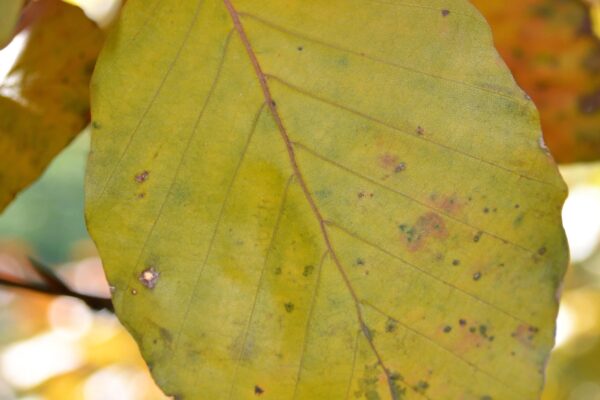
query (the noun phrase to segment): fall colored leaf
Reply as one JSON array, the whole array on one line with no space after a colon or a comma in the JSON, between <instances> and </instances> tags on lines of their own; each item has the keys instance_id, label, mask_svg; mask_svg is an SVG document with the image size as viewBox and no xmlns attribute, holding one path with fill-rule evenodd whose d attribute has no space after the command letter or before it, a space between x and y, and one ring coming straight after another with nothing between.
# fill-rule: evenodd
<instances>
[{"instance_id":1,"label":"fall colored leaf","mask_svg":"<svg viewBox=\"0 0 600 400\"><path fill-rule=\"evenodd\" d=\"M472 0L487 18L492 27L496 46L515 76L518 83L532 98L539 109L546 142L556 160L561 163L596 160L600 159L600 40L594 35L587 6L579 0L528 0L509 2L501 0Z\"/></svg>"},{"instance_id":2,"label":"fall colored leaf","mask_svg":"<svg viewBox=\"0 0 600 400\"><path fill-rule=\"evenodd\" d=\"M96 25L87 18L80 9L57 0L44 0L32 4L26 8L31 14L26 30L28 36L26 46L5 81L0 84L0 186L0 210L4 208L18 192L38 177L53 157L65 147L89 122L89 82L103 39L103 34Z\"/></svg>"},{"instance_id":3,"label":"fall colored leaf","mask_svg":"<svg viewBox=\"0 0 600 400\"><path fill-rule=\"evenodd\" d=\"M553 343L557 289L568 260L560 213L566 189L544 145L535 106L519 88L494 49L490 30L483 18L467 0L431 0L409 3L379 0L284 1L218 0L176 2L129 0L100 58L92 86L92 147L86 185L86 217L111 285L117 314L135 338L159 385L170 395L185 399L539 399L545 362Z\"/></svg>"}]
</instances>

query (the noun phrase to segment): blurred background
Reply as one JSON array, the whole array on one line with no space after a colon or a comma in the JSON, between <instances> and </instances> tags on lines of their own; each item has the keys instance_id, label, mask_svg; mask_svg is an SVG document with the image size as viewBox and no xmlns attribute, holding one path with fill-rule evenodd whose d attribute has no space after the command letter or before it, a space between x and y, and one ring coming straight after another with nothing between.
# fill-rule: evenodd
<instances>
[{"instance_id":1,"label":"blurred background","mask_svg":"<svg viewBox=\"0 0 600 400\"><path fill-rule=\"evenodd\" d=\"M571 252L572 262L566 276L557 324L556 345L549 362L544 400L600 400L600 161L600 130L600 120L593 106L600 108L600 96L597 102L585 102L586 98L600 93L595 86L600 75L600 44L597 37L600 8L592 1L566 0L537 0L509 1L473 0L492 24L498 48L519 82L540 108L546 140L558 161L568 163L559 168L571 190L563 211L563 220ZM22 290L0 288L0 399L44 400L59 399L111 400L167 399L153 382L133 340L109 311L91 311L83 302L72 298L50 296ZM38 181L22 192L0 216L0 273L9 273L27 281L38 279L28 257L33 257L52 267L75 291L108 298L109 292L95 248L87 234L83 217L83 184L85 163L89 146L89 132L84 131L52 163ZM107 27L117 14L121 4L119 0L72 0L103 27ZM19 34L0 54L0 84L11 68L27 38ZM515 44L525 40L536 41L532 49L517 49ZM590 57L598 54L598 63L589 65Z\"/></svg>"}]
</instances>

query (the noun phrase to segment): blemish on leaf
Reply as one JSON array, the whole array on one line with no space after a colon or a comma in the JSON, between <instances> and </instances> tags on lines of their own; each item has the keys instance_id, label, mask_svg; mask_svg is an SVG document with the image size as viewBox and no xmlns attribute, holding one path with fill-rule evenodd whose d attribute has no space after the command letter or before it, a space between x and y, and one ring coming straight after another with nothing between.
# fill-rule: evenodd
<instances>
[{"instance_id":1,"label":"blemish on leaf","mask_svg":"<svg viewBox=\"0 0 600 400\"><path fill-rule=\"evenodd\" d=\"M460 260L456 259L455 258L452 262L452 265L456 266L460 265Z\"/></svg>"},{"instance_id":2,"label":"blemish on leaf","mask_svg":"<svg viewBox=\"0 0 600 400\"><path fill-rule=\"evenodd\" d=\"M419 393L423 393L429 388L429 384L427 381L421 380L412 388L417 392Z\"/></svg>"},{"instance_id":3,"label":"blemish on leaf","mask_svg":"<svg viewBox=\"0 0 600 400\"><path fill-rule=\"evenodd\" d=\"M303 46L298 46L297 49L299 51L303 51Z\"/></svg>"},{"instance_id":4,"label":"blemish on leaf","mask_svg":"<svg viewBox=\"0 0 600 400\"><path fill-rule=\"evenodd\" d=\"M141 283L146 287L149 289L153 289L156 285L158 281L160 274L158 271L156 271L154 267L149 267L141 272L138 278Z\"/></svg>"},{"instance_id":5,"label":"blemish on leaf","mask_svg":"<svg viewBox=\"0 0 600 400\"><path fill-rule=\"evenodd\" d=\"M137 294L137 290L135 289L131 289L131 293L132 295L136 295Z\"/></svg>"},{"instance_id":6,"label":"blemish on leaf","mask_svg":"<svg viewBox=\"0 0 600 400\"><path fill-rule=\"evenodd\" d=\"M479 242L481 237L483 234L484 233L480 231L478 232L477 232L473 238L473 242L475 242L475 243Z\"/></svg>"},{"instance_id":7,"label":"blemish on leaf","mask_svg":"<svg viewBox=\"0 0 600 400\"><path fill-rule=\"evenodd\" d=\"M444 9L442 10L441 11L441 15L444 17L448 16L450 14L450 10Z\"/></svg>"},{"instance_id":8,"label":"blemish on leaf","mask_svg":"<svg viewBox=\"0 0 600 400\"><path fill-rule=\"evenodd\" d=\"M460 319L459 321L459 325L462 326L466 326L467 322L465 319Z\"/></svg>"},{"instance_id":9,"label":"blemish on leaf","mask_svg":"<svg viewBox=\"0 0 600 400\"><path fill-rule=\"evenodd\" d=\"M532 347L532 342L534 338L538 331L538 328L524 324L520 324L510 335L517 340L523 345L527 347Z\"/></svg>"},{"instance_id":10,"label":"blemish on leaf","mask_svg":"<svg viewBox=\"0 0 600 400\"><path fill-rule=\"evenodd\" d=\"M474 281L476 281L480 280L480 279L482 275L480 272L475 272L477 273L474 273L472 277Z\"/></svg>"},{"instance_id":11,"label":"blemish on leaf","mask_svg":"<svg viewBox=\"0 0 600 400\"><path fill-rule=\"evenodd\" d=\"M135 176L135 181L140 184L146 181L149 177L149 171L144 170Z\"/></svg>"},{"instance_id":12,"label":"blemish on leaf","mask_svg":"<svg viewBox=\"0 0 600 400\"><path fill-rule=\"evenodd\" d=\"M385 331L389 333L393 332L396 330L397 326L397 322L394 320L390 318L389 318L386 323Z\"/></svg>"},{"instance_id":13,"label":"blemish on leaf","mask_svg":"<svg viewBox=\"0 0 600 400\"><path fill-rule=\"evenodd\" d=\"M314 266L312 265L307 265L304 267L303 276L307 277L311 275L314 269Z\"/></svg>"},{"instance_id":14,"label":"blemish on leaf","mask_svg":"<svg viewBox=\"0 0 600 400\"><path fill-rule=\"evenodd\" d=\"M452 327L448 325L444 327L443 330L444 333L450 333L452 329Z\"/></svg>"},{"instance_id":15,"label":"blemish on leaf","mask_svg":"<svg viewBox=\"0 0 600 400\"><path fill-rule=\"evenodd\" d=\"M262 395L264 393L264 389L257 385L255 385L254 390L254 394L258 396Z\"/></svg>"},{"instance_id":16,"label":"blemish on leaf","mask_svg":"<svg viewBox=\"0 0 600 400\"><path fill-rule=\"evenodd\" d=\"M365 261L361 258L357 258L355 262L357 266L361 266L365 265Z\"/></svg>"},{"instance_id":17,"label":"blemish on leaf","mask_svg":"<svg viewBox=\"0 0 600 400\"><path fill-rule=\"evenodd\" d=\"M293 312L293 311L295 307L293 303L289 302L288 302L284 304L284 309L285 307L286 312L290 313Z\"/></svg>"},{"instance_id":18,"label":"blemish on leaf","mask_svg":"<svg viewBox=\"0 0 600 400\"><path fill-rule=\"evenodd\" d=\"M173 341L173 337L170 331L167 329L163 327L159 327L159 331L160 335L164 342L168 343L169 344Z\"/></svg>"},{"instance_id":19,"label":"blemish on leaf","mask_svg":"<svg viewBox=\"0 0 600 400\"><path fill-rule=\"evenodd\" d=\"M431 237L442 239L446 238L448 235L444 221L437 213L430 212L418 218L414 226L411 227L406 224L400 224L398 227L401 233L403 241L410 251L414 251L418 250L424 246L428 238Z\"/></svg>"},{"instance_id":20,"label":"blemish on leaf","mask_svg":"<svg viewBox=\"0 0 600 400\"><path fill-rule=\"evenodd\" d=\"M99 129L101 128L101 124L100 123L96 121L92 121L92 123L91 124L93 129Z\"/></svg>"},{"instance_id":21,"label":"blemish on leaf","mask_svg":"<svg viewBox=\"0 0 600 400\"><path fill-rule=\"evenodd\" d=\"M416 128L416 132L419 136L423 136L425 133L425 131L423 127L419 126Z\"/></svg>"},{"instance_id":22,"label":"blemish on leaf","mask_svg":"<svg viewBox=\"0 0 600 400\"><path fill-rule=\"evenodd\" d=\"M538 253L540 256L545 254L547 250L546 247L542 247L538 249Z\"/></svg>"},{"instance_id":23,"label":"blemish on leaf","mask_svg":"<svg viewBox=\"0 0 600 400\"><path fill-rule=\"evenodd\" d=\"M397 173L401 172L405 170L406 170L406 164L404 162L400 162L394 169L394 172Z\"/></svg>"}]
</instances>

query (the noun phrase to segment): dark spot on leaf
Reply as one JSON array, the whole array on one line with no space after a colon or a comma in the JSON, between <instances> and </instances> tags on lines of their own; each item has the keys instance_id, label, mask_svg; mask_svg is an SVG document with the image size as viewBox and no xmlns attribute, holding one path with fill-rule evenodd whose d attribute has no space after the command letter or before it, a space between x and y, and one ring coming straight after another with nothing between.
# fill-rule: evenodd
<instances>
[{"instance_id":1,"label":"dark spot on leaf","mask_svg":"<svg viewBox=\"0 0 600 400\"><path fill-rule=\"evenodd\" d=\"M421 380L412 388L417 392L420 393L424 393L429 387L429 386L428 382Z\"/></svg>"},{"instance_id":2,"label":"dark spot on leaf","mask_svg":"<svg viewBox=\"0 0 600 400\"><path fill-rule=\"evenodd\" d=\"M515 204L514 208L516 209L520 208L520 205L519 204Z\"/></svg>"},{"instance_id":3,"label":"dark spot on leaf","mask_svg":"<svg viewBox=\"0 0 600 400\"><path fill-rule=\"evenodd\" d=\"M443 328L443 332L446 333L447 333L451 332L452 328L451 326L446 326Z\"/></svg>"},{"instance_id":4,"label":"dark spot on leaf","mask_svg":"<svg viewBox=\"0 0 600 400\"><path fill-rule=\"evenodd\" d=\"M390 318L389 318L386 323L386 327L385 328L386 332L390 333L395 331L397 327L397 325L396 321Z\"/></svg>"},{"instance_id":5,"label":"dark spot on leaf","mask_svg":"<svg viewBox=\"0 0 600 400\"><path fill-rule=\"evenodd\" d=\"M444 10L441 10L441 13L443 17L445 17L449 15L450 13L450 11L446 9L442 9Z\"/></svg>"},{"instance_id":6,"label":"dark spot on leaf","mask_svg":"<svg viewBox=\"0 0 600 400\"><path fill-rule=\"evenodd\" d=\"M304 267L303 276L307 277L311 275L314 269L314 266L312 265L308 265Z\"/></svg>"},{"instance_id":7,"label":"dark spot on leaf","mask_svg":"<svg viewBox=\"0 0 600 400\"><path fill-rule=\"evenodd\" d=\"M401 162L395 167L394 172L397 173L401 172L405 170L406 170L406 164L403 162Z\"/></svg>"},{"instance_id":8,"label":"dark spot on leaf","mask_svg":"<svg viewBox=\"0 0 600 400\"><path fill-rule=\"evenodd\" d=\"M93 129L100 129L101 127L100 123L96 121L92 121L92 123L91 124Z\"/></svg>"},{"instance_id":9,"label":"dark spot on leaf","mask_svg":"<svg viewBox=\"0 0 600 400\"><path fill-rule=\"evenodd\" d=\"M473 326L469 328L469 330L471 333L475 333L477 329L477 328Z\"/></svg>"},{"instance_id":10,"label":"dark spot on leaf","mask_svg":"<svg viewBox=\"0 0 600 400\"><path fill-rule=\"evenodd\" d=\"M416 133L421 136L423 136L425 132L424 128L420 126L419 125L416 129Z\"/></svg>"},{"instance_id":11,"label":"dark spot on leaf","mask_svg":"<svg viewBox=\"0 0 600 400\"><path fill-rule=\"evenodd\" d=\"M303 46L298 46L297 49L299 51L303 51Z\"/></svg>"},{"instance_id":12,"label":"dark spot on leaf","mask_svg":"<svg viewBox=\"0 0 600 400\"><path fill-rule=\"evenodd\" d=\"M465 319L460 319L459 321L459 325L461 326L465 326L467 322Z\"/></svg>"},{"instance_id":13,"label":"dark spot on leaf","mask_svg":"<svg viewBox=\"0 0 600 400\"><path fill-rule=\"evenodd\" d=\"M485 325L480 325L479 328L479 332L481 336L486 337L487 337L487 326Z\"/></svg>"},{"instance_id":14,"label":"dark spot on leaf","mask_svg":"<svg viewBox=\"0 0 600 400\"><path fill-rule=\"evenodd\" d=\"M271 104L274 106L276 106L276 102L273 100L271 100Z\"/></svg>"},{"instance_id":15,"label":"dark spot on leaf","mask_svg":"<svg viewBox=\"0 0 600 400\"><path fill-rule=\"evenodd\" d=\"M254 394L258 396L262 395L264 393L264 389L257 385L255 385L254 390Z\"/></svg>"},{"instance_id":16,"label":"dark spot on leaf","mask_svg":"<svg viewBox=\"0 0 600 400\"><path fill-rule=\"evenodd\" d=\"M482 276L480 272L475 272L477 273L473 274L473 280L478 281L481 277Z\"/></svg>"},{"instance_id":17,"label":"dark spot on leaf","mask_svg":"<svg viewBox=\"0 0 600 400\"><path fill-rule=\"evenodd\" d=\"M492 397L488 395L485 395L481 397L480 400L493 400L493 398Z\"/></svg>"},{"instance_id":18,"label":"dark spot on leaf","mask_svg":"<svg viewBox=\"0 0 600 400\"><path fill-rule=\"evenodd\" d=\"M135 176L135 180L137 183L141 183L145 182L148 178L149 176L149 171L143 170L145 171L143 171Z\"/></svg>"},{"instance_id":19,"label":"dark spot on leaf","mask_svg":"<svg viewBox=\"0 0 600 400\"><path fill-rule=\"evenodd\" d=\"M289 302L288 302L284 304L285 310L289 313L293 312L293 311L295 307L293 303Z\"/></svg>"},{"instance_id":20,"label":"dark spot on leaf","mask_svg":"<svg viewBox=\"0 0 600 400\"><path fill-rule=\"evenodd\" d=\"M160 274L158 271L156 271L154 267L149 267L141 272L138 278L138 279L143 285L149 289L153 289L156 285L158 281Z\"/></svg>"},{"instance_id":21,"label":"dark spot on leaf","mask_svg":"<svg viewBox=\"0 0 600 400\"><path fill-rule=\"evenodd\" d=\"M478 242L479 242L481 237L483 233L484 232L478 231L480 232L477 232L473 238L473 242L477 243Z\"/></svg>"},{"instance_id":22,"label":"dark spot on leaf","mask_svg":"<svg viewBox=\"0 0 600 400\"><path fill-rule=\"evenodd\" d=\"M489 211L489 207L488 209L487 207L483 209L484 214L485 213L489 213L490 209Z\"/></svg>"},{"instance_id":23,"label":"dark spot on leaf","mask_svg":"<svg viewBox=\"0 0 600 400\"><path fill-rule=\"evenodd\" d=\"M357 265L361 266L365 264L365 261L361 258L357 258L356 261L356 265Z\"/></svg>"},{"instance_id":24,"label":"dark spot on leaf","mask_svg":"<svg viewBox=\"0 0 600 400\"><path fill-rule=\"evenodd\" d=\"M131 289L131 293L132 295L136 295L137 294L137 290L135 289Z\"/></svg>"},{"instance_id":25,"label":"dark spot on leaf","mask_svg":"<svg viewBox=\"0 0 600 400\"><path fill-rule=\"evenodd\" d=\"M172 342L173 338L173 337L170 331L167 329L163 327L159 327L159 332L162 339L166 342L170 344Z\"/></svg>"},{"instance_id":26,"label":"dark spot on leaf","mask_svg":"<svg viewBox=\"0 0 600 400\"><path fill-rule=\"evenodd\" d=\"M145 197L145 193L141 192L143 193L139 193L136 197L139 199L143 199Z\"/></svg>"},{"instance_id":27,"label":"dark spot on leaf","mask_svg":"<svg viewBox=\"0 0 600 400\"><path fill-rule=\"evenodd\" d=\"M455 258L452 262L452 265L456 266L460 265L460 260L456 259Z\"/></svg>"},{"instance_id":28,"label":"dark spot on leaf","mask_svg":"<svg viewBox=\"0 0 600 400\"><path fill-rule=\"evenodd\" d=\"M538 253L539 255L543 255L545 254L547 250L546 247L540 247L542 248L538 249Z\"/></svg>"}]
</instances>

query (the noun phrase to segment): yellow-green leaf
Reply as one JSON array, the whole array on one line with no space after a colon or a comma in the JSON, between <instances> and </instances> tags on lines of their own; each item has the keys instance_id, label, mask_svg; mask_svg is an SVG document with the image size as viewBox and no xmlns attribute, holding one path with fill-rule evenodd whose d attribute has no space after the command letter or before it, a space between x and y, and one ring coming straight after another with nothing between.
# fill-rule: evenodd
<instances>
[{"instance_id":1,"label":"yellow-green leaf","mask_svg":"<svg viewBox=\"0 0 600 400\"><path fill-rule=\"evenodd\" d=\"M19 19L19 16L25 0L4 0L0 2L0 49L4 47L12 38Z\"/></svg>"},{"instance_id":2,"label":"yellow-green leaf","mask_svg":"<svg viewBox=\"0 0 600 400\"><path fill-rule=\"evenodd\" d=\"M217 0L171 2L130 0L101 57L92 84L93 141L86 190L88 227L99 248L113 292L117 315L133 334L159 385L169 394L182 399L534 399L539 396L545 362L553 341L557 289L568 257L559 215L566 189L542 143L537 110L517 86L493 48L489 27L467 0L405 2L370 0L291 1Z\"/></svg>"},{"instance_id":3,"label":"yellow-green leaf","mask_svg":"<svg viewBox=\"0 0 600 400\"><path fill-rule=\"evenodd\" d=\"M27 43L22 53L4 82L0 83L0 177L0 211L4 208L18 192L38 177L53 157L69 143L89 122L89 82L103 39L103 34L95 24L85 17L80 9L57 0L43 0L28 6L27 11L31 20L27 28Z\"/></svg>"}]
</instances>

